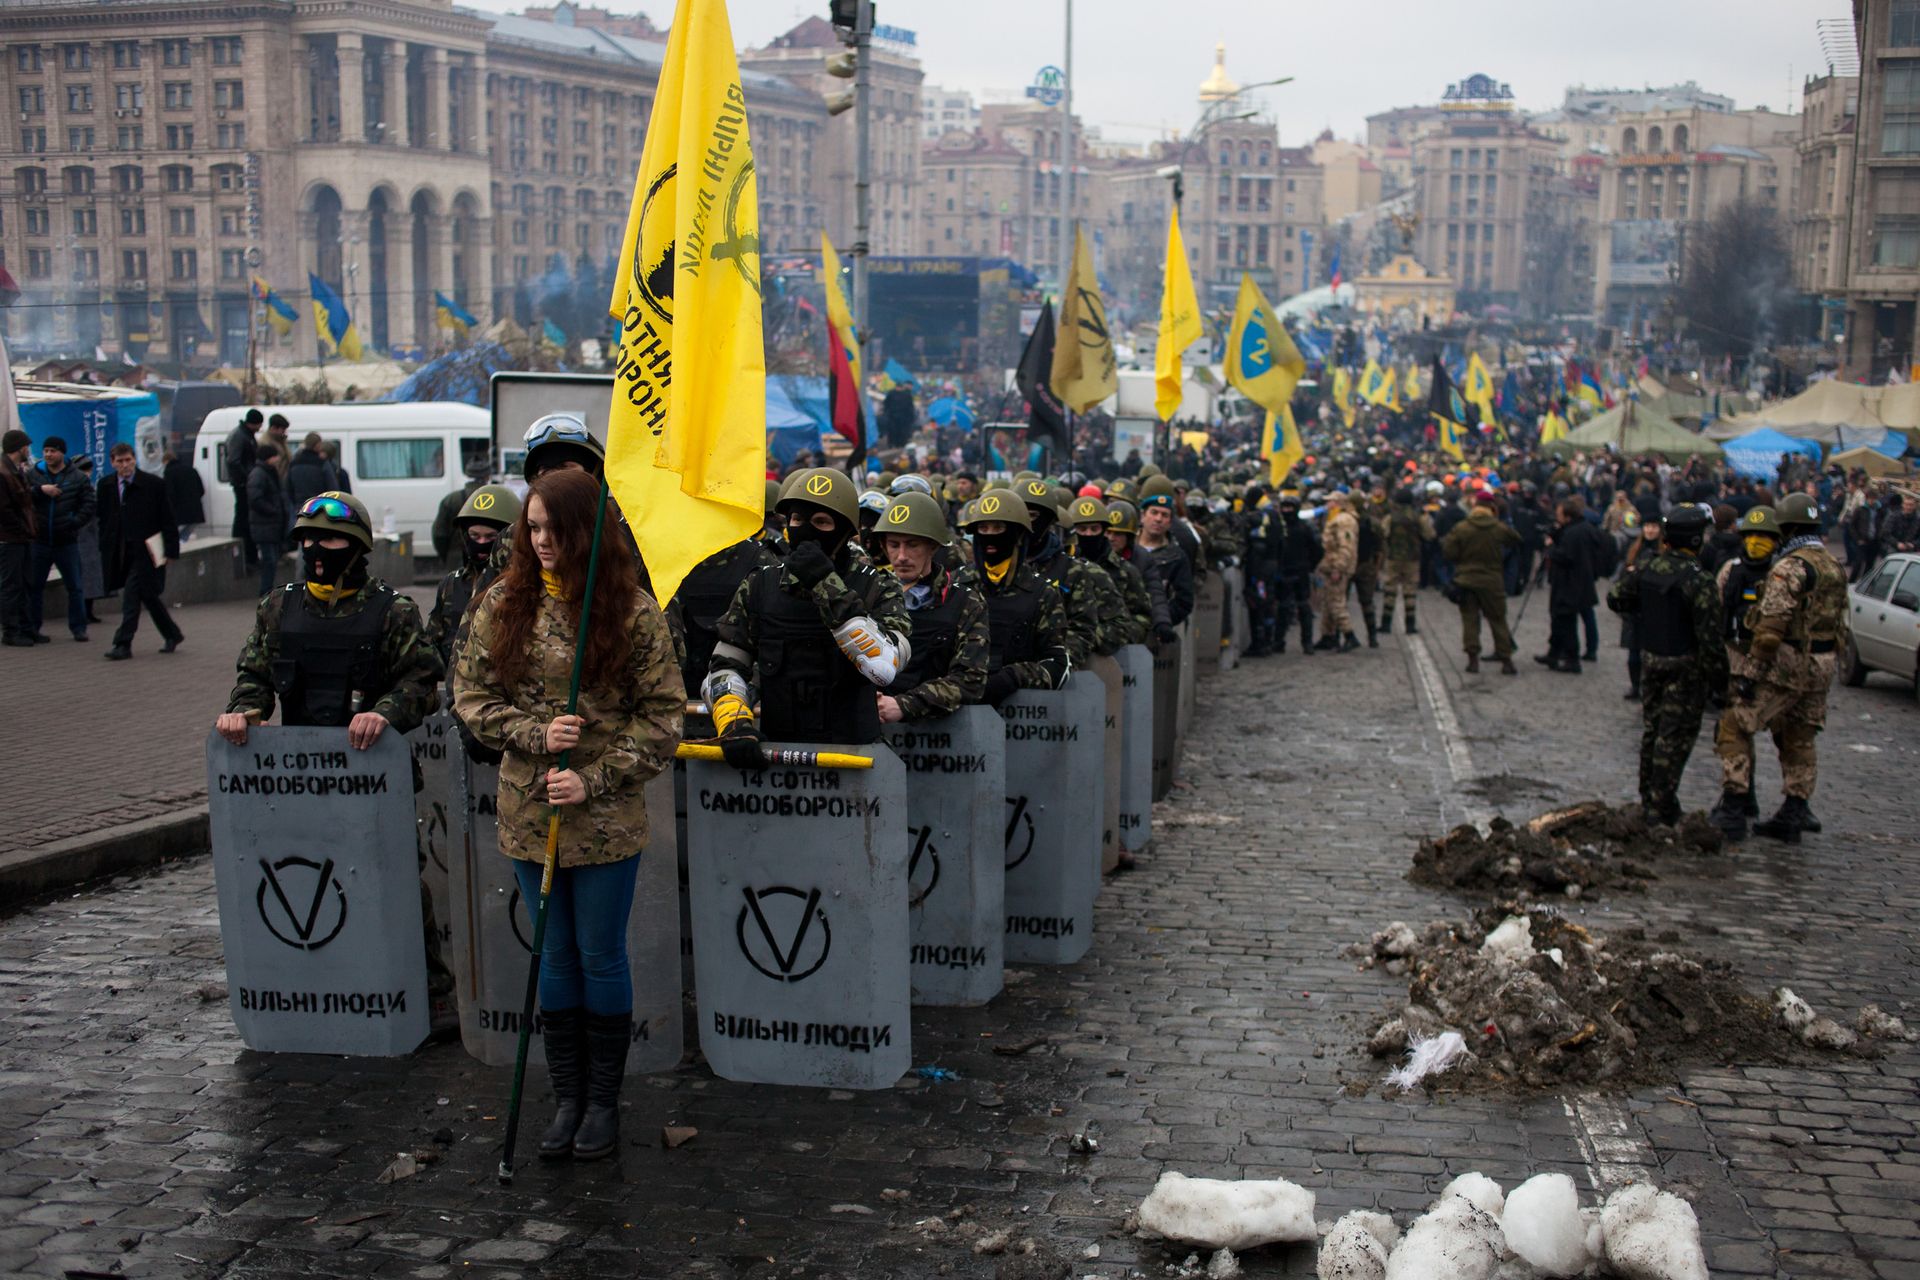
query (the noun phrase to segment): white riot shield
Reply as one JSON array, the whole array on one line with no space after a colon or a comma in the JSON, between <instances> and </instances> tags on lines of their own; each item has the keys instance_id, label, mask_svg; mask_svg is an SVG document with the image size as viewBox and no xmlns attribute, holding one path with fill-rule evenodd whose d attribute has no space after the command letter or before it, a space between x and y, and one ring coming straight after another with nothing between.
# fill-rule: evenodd
<instances>
[{"instance_id":1,"label":"white riot shield","mask_svg":"<svg viewBox=\"0 0 1920 1280\"><path fill-rule=\"evenodd\" d=\"M375 1056L401 1056L422 1043L429 1029L429 1015L411 767L402 735L386 732L365 752L350 748L345 728L264 726L251 729L247 746L236 747L210 732L207 749L210 838L232 1015L244 1043L258 1051Z\"/></svg>"},{"instance_id":2,"label":"white riot shield","mask_svg":"<svg viewBox=\"0 0 1920 1280\"><path fill-rule=\"evenodd\" d=\"M1158 648L1152 652L1152 679L1153 725L1151 770L1152 783L1151 798L1156 801L1162 799L1170 792L1177 773L1180 675L1184 645L1176 632L1175 639L1160 642Z\"/></svg>"},{"instance_id":3,"label":"white riot shield","mask_svg":"<svg viewBox=\"0 0 1920 1280\"><path fill-rule=\"evenodd\" d=\"M1132 853L1144 848L1150 840L1155 730L1153 687L1154 656L1144 645L1125 645L1114 655L1122 674L1123 713L1122 720L1122 757L1118 825L1121 848Z\"/></svg>"},{"instance_id":4,"label":"white riot shield","mask_svg":"<svg viewBox=\"0 0 1920 1280\"><path fill-rule=\"evenodd\" d=\"M1119 818L1122 779L1124 694L1122 674L1115 657L1095 655L1090 664L1091 673L1099 679L1105 690L1102 836L1100 854L1100 870L1103 876L1117 869L1120 855Z\"/></svg>"},{"instance_id":5,"label":"white riot shield","mask_svg":"<svg viewBox=\"0 0 1920 1280\"><path fill-rule=\"evenodd\" d=\"M1094 900L1098 891L1100 827L1103 811L1105 687L1091 673L1074 673L1063 690L1016 690L1000 708L1006 735L1005 857L1006 861L1006 958L1011 963L1072 964L1090 947Z\"/></svg>"},{"instance_id":6,"label":"white riot shield","mask_svg":"<svg viewBox=\"0 0 1920 1280\"><path fill-rule=\"evenodd\" d=\"M456 847L459 818L455 813L455 751L451 744L459 738L453 715L443 712L428 717L408 738L423 787L414 796L419 845L422 854L421 877L428 890L432 909L432 923L440 951L458 982L459 970L452 944L449 880L450 851Z\"/></svg>"}]
</instances>

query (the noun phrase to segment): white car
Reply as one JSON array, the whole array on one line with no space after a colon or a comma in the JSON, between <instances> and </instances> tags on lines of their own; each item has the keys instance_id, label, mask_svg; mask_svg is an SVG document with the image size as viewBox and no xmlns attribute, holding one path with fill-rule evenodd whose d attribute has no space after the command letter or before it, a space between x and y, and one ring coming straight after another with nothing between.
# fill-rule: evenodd
<instances>
[{"instance_id":1,"label":"white car","mask_svg":"<svg viewBox=\"0 0 1920 1280\"><path fill-rule=\"evenodd\" d=\"M1841 654L1839 674L1845 684L1856 687L1864 683L1870 671L1884 671L1911 683L1920 694L1920 555L1901 553L1887 557L1859 583L1849 588L1851 639Z\"/></svg>"}]
</instances>

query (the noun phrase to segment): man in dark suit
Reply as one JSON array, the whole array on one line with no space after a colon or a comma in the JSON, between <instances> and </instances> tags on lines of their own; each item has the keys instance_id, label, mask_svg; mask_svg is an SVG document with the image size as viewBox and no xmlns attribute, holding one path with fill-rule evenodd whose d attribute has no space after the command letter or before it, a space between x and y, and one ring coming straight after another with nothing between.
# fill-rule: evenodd
<instances>
[{"instance_id":1,"label":"man in dark suit","mask_svg":"<svg viewBox=\"0 0 1920 1280\"><path fill-rule=\"evenodd\" d=\"M178 527L162 478L137 471L133 448L122 441L110 450L112 473L98 483L97 498L100 542L107 589L122 591L122 619L105 658L122 661L132 656L130 647L143 608L151 614L164 642L161 652L174 653L185 638L164 604L165 565L180 555ZM146 542L157 533L163 540L164 560L156 565Z\"/></svg>"}]
</instances>

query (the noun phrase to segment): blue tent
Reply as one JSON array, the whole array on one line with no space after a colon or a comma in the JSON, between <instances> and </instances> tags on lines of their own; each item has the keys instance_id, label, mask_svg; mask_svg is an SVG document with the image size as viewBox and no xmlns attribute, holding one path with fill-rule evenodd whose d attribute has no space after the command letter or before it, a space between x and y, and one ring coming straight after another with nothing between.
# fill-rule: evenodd
<instances>
[{"instance_id":1,"label":"blue tent","mask_svg":"<svg viewBox=\"0 0 1920 1280\"><path fill-rule=\"evenodd\" d=\"M1862 447L1869 448L1890 458L1900 458L1907 452L1908 438L1903 432L1888 428L1843 426L1838 427L1838 441L1834 452L1840 452Z\"/></svg>"},{"instance_id":2,"label":"blue tent","mask_svg":"<svg viewBox=\"0 0 1920 1280\"><path fill-rule=\"evenodd\" d=\"M975 415L965 402L955 397L945 396L934 399L927 405L926 415L929 420L941 425L950 426L969 431L974 428L976 420Z\"/></svg>"},{"instance_id":3,"label":"blue tent","mask_svg":"<svg viewBox=\"0 0 1920 1280\"><path fill-rule=\"evenodd\" d=\"M1820 446L1813 441L1790 436L1770 427L1764 427L1722 442L1729 465L1739 474L1750 478L1770 480L1776 476L1781 455L1787 453L1805 454L1818 462L1821 456Z\"/></svg>"},{"instance_id":4,"label":"blue tent","mask_svg":"<svg viewBox=\"0 0 1920 1280\"><path fill-rule=\"evenodd\" d=\"M767 446L770 457L786 467L802 451L818 452L822 430L831 431L827 378L796 375L769 375L766 380L766 416Z\"/></svg>"}]
</instances>

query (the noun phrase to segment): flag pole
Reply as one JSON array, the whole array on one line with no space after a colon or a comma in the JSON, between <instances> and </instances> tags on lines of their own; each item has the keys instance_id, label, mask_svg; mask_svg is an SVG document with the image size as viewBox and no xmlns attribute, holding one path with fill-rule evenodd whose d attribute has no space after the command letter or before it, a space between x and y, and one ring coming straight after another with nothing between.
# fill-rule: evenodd
<instances>
[{"instance_id":1,"label":"flag pole","mask_svg":"<svg viewBox=\"0 0 1920 1280\"><path fill-rule=\"evenodd\" d=\"M550 805L548 833L521 1017L503 1150L497 1173L500 1184L510 1186L513 1176L513 1160L523 1098L523 1091L551 891L557 864L561 811L559 805ZM566 716L574 716L578 703L593 595L602 545L610 489L603 470L569 683ZM558 756L558 771L565 772L570 766L571 747Z\"/></svg>"}]
</instances>

